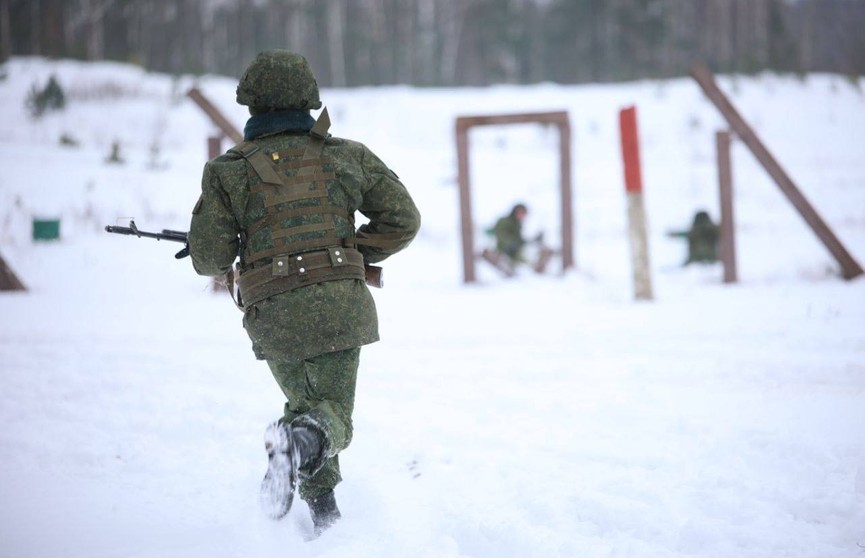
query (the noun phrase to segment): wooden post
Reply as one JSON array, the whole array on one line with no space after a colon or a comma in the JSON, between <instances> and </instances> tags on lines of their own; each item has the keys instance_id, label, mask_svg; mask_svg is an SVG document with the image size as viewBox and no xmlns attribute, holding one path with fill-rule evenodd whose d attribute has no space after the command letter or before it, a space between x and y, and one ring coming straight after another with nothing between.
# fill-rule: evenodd
<instances>
[{"instance_id":1,"label":"wooden post","mask_svg":"<svg viewBox=\"0 0 865 558\"><path fill-rule=\"evenodd\" d=\"M653 298L646 227L646 220L643 200L636 115L636 107L632 106L620 111L620 129L625 181L628 204L629 236L632 256L635 296L638 300L649 300Z\"/></svg>"},{"instance_id":2,"label":"wooden post","mask_svg":"<svg viewBox=\"0 0 865 558\"><path fill-rule=\"evenodd\" d=\"M559 144L560 150L560 175L561 207L562 263L563 271L575 266L576 257L574 253L573 239L575 234L575 229L572 217L572 211L571 164L571 131L569 121L566 115L559 124L560 140Z\"/></svg>"},{"instance_id":3,"label":"wooden post","mask_svg":"<svg viewBox=\"0 0 865 558\"><path fill-rule=\"evenodd\" d=\"M209 136L208 139L208 159L213 159L217 157L222 154L222 138L218 136Z\"/></svg>"},{"instance_id":4,"label":"wooden post","mask_svg":"<svg viewBox=\"0 0 865 558\"><path fill-rule=\"evenodd\" d=\"M720 241L719 246L720 258L723 264L723 283L737 283L737 273L735 239L735 229L731 158L730 154L731 136L730 131L717 131L716 136L716 142L721 219L720 228Z\"/></svg>"},{"instance_id":5,"label":"wooden post","mask_svg":"<svg viewBox=\"0 0 865 558\"><path fill-rule=\"evenodd\" d=\"M863 269L854 259L807 200L784 170L715 82L714 77L705 66L698 65L691 70L691 74L707 96L715 105L730 125L733 130L750 150L825 246L835 258L841 267L843 277L849 280L863 274Z\"/></svg>"},{"instance_id":6,"label":"wooden post","mask_svg":"<svg viewBox=\"0 0 865 558\"><path fill-rule=\"evenodd\" d=\"M476 281L474 265L474 248L470 186L469 163L469 149L468 132L469 126L465 120L458 118L456 122L456 138L458 161L458 172L460 215L463 261L464 283L472 283Z\"/></svg>"},{"instance_id":7,"label":"wooden post","mask_svg":"<svg viewBox=\"0 0 865 558\"><path fill-rule=\"evenodd\" d=\"M25 286L19 279L12 269L10 268L1 255L0 256L0 291L25 291L27 290Z\"/></svg>"},{"instance_id":8,"label":"wooden post","mask_svg":"<svg viewBox=\"0 0 865 558\"><path fill-rule=\"evenodd\" d=\"M468 132L471 127L485 125L496 125L534 123L557 126L560 134L559 152L560 156L560 184L561 198L562 256L563 272L575 264L573 241L574 229L572 215L571 172L571 138L568 114L563 112L458 117L456 121L456 137L461 230L463 257L464 283L475 282L473 226L471 205Z\"/></svg>"}]
</instances>

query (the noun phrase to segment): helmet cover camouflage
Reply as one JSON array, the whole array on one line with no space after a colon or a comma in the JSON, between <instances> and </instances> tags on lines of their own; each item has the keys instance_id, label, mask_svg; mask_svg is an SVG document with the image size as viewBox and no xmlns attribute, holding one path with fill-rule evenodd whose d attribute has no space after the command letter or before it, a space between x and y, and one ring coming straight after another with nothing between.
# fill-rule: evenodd
<instances>
[{"instance_id":1,"label":"helmet cover camouflage","mask_svg":"<svg viewBox=\"0 0 865 558\"><path fill-rule=\"evenodd\" d=\"M284 50L270 50L259 53L250 64L240 79L236 92L236 103L258 110L319 109L322 105L319 96L318 86L307 60L301 55Z\"/></svg>"}]
</instances>

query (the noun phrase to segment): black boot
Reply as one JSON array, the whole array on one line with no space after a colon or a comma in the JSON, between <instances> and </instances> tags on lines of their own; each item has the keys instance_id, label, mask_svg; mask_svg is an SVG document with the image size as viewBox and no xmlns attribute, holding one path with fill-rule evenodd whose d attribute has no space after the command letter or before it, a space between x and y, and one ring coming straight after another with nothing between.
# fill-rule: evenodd
<instances>
[{"instance_id":1,"label":"black boot","mask_svg":"<svg viewBox=\"0 0 865 558\"><path fill-rule=\"evenodd\" d=\"M314 526L314 534L317 537L341 518L341 514L337 506L333 490L331 490L313 499L308 502Z\"/></svg>"},{"instance_id":2,"label":"black boot","mask_svg":"<svg viewBox=\"0 0 865 558\"><path fill-rule=\"evenodd\" d=\"M320 434L312 428L305 426L296 426L290 427L291 435L291 445L293 453L297 456L295 460L297 469L308 469L312 466L317 466L321 456L322 446L322 442Z\"/></svg>"},{"instance_id":3,"label":"black boot","mask_svg":"<svg viewBox=\"0 0 865 558\"><path fill-rule=\"evenodd\" d=\"M308 469L317 465L321 459L322 447L322 440L318 432L307 426L293 427L276 421L265 430L265 448L268 453L268 469L262 482L260 493L260 502L265 513L274 519L280 519L286 515L290 509L298 482L301 469Z\"/></svg>"}]
</instances>

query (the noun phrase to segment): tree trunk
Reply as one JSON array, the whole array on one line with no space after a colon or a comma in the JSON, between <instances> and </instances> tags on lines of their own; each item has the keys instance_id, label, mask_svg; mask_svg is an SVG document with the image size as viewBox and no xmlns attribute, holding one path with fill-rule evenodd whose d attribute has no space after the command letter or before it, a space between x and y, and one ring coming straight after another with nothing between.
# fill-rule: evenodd
<instances>
[{"instance_id":1,"label":"tree trunk","mask_svg":"<svg viewBox=\"0 0 865 558\"><path fill-rule=\"evenodd\" d=\"M336 87L344 87L346 83L345 52L343 40L344 32L344 3L340 0L329 0L327 14L328 45L331 81L331 86Z\"/></svg>"},{"instance_id":2,"label":"tree trunk","mask_svg":"<svg viewBox=\"0 0 865 558\"><path fill-rule=\"evenodd\" d=\"M11 31L9 5L10 0L0 0L0 63L5 62L10 57L12 52Z\"/></svg>"},{"instance_id":3,"label":"tree trunk","mask_svg":"<svg viewBox=\"0 0 865 558\"><path fill-rule=\"evenodd\" d=\"M86 0L83 7L88 17L87 60L104 60L104 27L103 25L106 12L109 10L115 0Z\"/></svg>"},{"instance_id":4,"label":"tree trunk","mask_svg":"<svg viewBox=\"0 0 865 558\"><path fill-rule=\"evenodd\" d=\"M42 55L41 42L41 31L40 0L30 0L30 30L31 54L38 55Z\"/></svg>"},{"instance_id":5,"label":"tree trunk","mask_svg":"<svg viewBox=\"0 0 865 558\"><path fill-rule=\"evenodd\" d=\"M444 11L443 16L442 41L443 45L440 78L442 85L454 85L456 81L458 63L458 59L461 53L460 46L462 35L463 22L464 14L460 14L459 0L450 0L447 2L443 2L447 7Z\"/></svg>"}]
</instances>

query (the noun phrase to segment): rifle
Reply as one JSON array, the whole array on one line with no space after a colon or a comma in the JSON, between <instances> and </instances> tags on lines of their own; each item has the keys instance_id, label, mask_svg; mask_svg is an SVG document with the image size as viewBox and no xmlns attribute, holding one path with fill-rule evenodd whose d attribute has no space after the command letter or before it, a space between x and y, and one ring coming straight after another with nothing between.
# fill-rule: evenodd
<instances>
[{"instance_id":1,"label":"rifle","mask_svg":"<svg viewBox=\"0 0 865 558\"><path fill-rule=\"evenodd\" d=\"M139 230L133 220L130 220L129 227L115 226L108 225L104 229L110 233L129 235L133 235L138 237L153 238L157 240L167 240L177 242L183 242L186 246L174 255L177 260L189 256L188 233L174 230L163 229L161 233L143 231ZM379 288L383 287L383 269L379 266L365 264L365 282L370 286ZM228 278L229 281L234 278Z\"/></svg>"},{"instance_id":2,"label":"rifle","mask_svg":"<svg viewBox=\"0 0 865 558\"><path fill-rule=\"evenodd\" d=\"M189 256L189 247L187 243L187 234L186 232L163 229L161 233L148 232L139 230L133 220L130 220L129 227L116 226L106 225L105 230L110 233L129 235L133 235L138 237L153 238L157 240L167 240L177 242L181 242L185 244L184 248L175 254L175 259L180 259Z\"/></svg>"}]
</instances>

